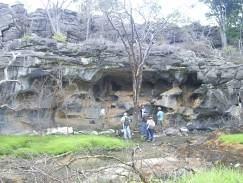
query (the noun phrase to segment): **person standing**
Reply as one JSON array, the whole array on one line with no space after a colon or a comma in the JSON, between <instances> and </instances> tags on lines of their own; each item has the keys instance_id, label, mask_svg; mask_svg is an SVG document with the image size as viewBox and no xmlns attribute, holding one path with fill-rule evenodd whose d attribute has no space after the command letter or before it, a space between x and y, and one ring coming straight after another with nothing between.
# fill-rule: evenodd
<instances>
[{"instance_id":1,"label":"person standing","mask_svg":"<svg viewBox=\"0 0 243 183\"><path fill-rule=\"evenodd\" d=\"M147 121L147 135L148 133L147 138L148 138L147 141L154 141L154 131L155 123L152 117L153 116L149 116L148 120Z\"/></svg>"},{"instance_id":2,"label":"person standing","mask_svg":"<svg viewBox=\"0 0 243 183\"><path fill-rule=\"evenodd\" d=\"M131 139L131 132L130 127L131 119L129 118L127 113L125 112L122 118L121 119L123 130L124 135L124 139Z\"/></svg>"},{"instance_id":3,"label":"person standing","mask_svg":"<svg viewBox=\"0 0 243 183\"><path fill-rule=\"evenodd\" d=\"M140 111L141 115L141 119L145 118L146 116L146 110L144 106L145 105L142 105Z\"/></svg>"},{"instance_id":4,"label":"person standing","mask_svg":"<svg viewBox=\"0 0 243 183\"><path fill-rule=\"evenodd\" d=\"M102 107L100 111L100 114L99 114L101 122L102 129L106 128L105 127L105 120L106 112L104 107Z\"/></svg>"},{"instance_id":5,"label":"person standing","mask_svg":"<svg viewBox=\"0 0 243 183\"><path fill-rule=\"evenodd\" d=\"M140 123L139 130L140 130L141 138L141 139L145 140L143 139L148 139L147 136L148 135L147 130L147 120L145 116L144 119L143 117Z\"/></svg>"},{"instance_id":6,"label":"person standing","mask_svg":"<svg viewBox=\"0 0 243 183\"><path fill-rule=\"evenodd\" d=\"M162 125L164 117L164 113L161 109L161 107L158 107L158 111L156 117L157 115L157 125L158 125L162 127Z\"/></svg>"}]
</instances>

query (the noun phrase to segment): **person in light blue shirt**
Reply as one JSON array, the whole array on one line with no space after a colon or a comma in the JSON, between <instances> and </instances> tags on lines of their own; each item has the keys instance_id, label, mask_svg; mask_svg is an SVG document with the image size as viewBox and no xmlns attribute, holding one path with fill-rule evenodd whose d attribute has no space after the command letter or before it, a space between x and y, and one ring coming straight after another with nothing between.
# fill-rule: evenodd
<instances>
[{"instance_id":1,"label":"person in light blue shirt","mask_svg":"<svg viewBox=\"0 0 243 183\"><path fill-rule=\"evenodd\" d=\"M161 107L158 107L157 118L157 125L158 125L162 127L162 123L164 118L164 113L161 109Z\"/></svg>"}]
</instances>

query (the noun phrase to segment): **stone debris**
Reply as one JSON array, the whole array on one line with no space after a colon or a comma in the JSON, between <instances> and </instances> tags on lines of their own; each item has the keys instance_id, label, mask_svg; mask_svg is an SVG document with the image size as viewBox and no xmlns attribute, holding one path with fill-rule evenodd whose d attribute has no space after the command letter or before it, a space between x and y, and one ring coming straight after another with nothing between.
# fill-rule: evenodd
<instances>
[{"instance_id":1,"label":"stone debris","mask_svg":"<svg viewBox=\"0 0 243 183\"><path fill-rule=\"evenodd\" d=\"M73 134L74 132L73 128L71 127L58 127L56 128L48 128L46 134L49 135L53 135L60 134L64 135Z\"/></svg>"}]
</instances>

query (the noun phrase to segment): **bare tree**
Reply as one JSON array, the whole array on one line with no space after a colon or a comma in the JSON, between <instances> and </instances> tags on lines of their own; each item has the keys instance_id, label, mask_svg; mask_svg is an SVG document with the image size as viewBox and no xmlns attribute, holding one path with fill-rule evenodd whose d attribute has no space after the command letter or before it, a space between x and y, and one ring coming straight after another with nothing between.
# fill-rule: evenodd
<instances>
[{"instance_id":1,"label":"bare tree","mask_svg":"<svg viewBox=\"0 0 243 183\"><path fill-rule=\"evenodd\" d=\"M239 30L240 28L239 33L239 43L238 44L240 45L238 45L240 53L240 56L242 54L243 44L243 40L242 42L243 33L242 35L243 29L242 31L243 27L243 5L242 3L240 10L239 17L239 22L240 26Z\"/></svg>"},{"instance_id":2,"label":"bare tree","mask_svg":"<svg viewBox=\"0 0 243 183\"><path fill-rule=\"evenodd\" d=\"M23 14L19 14L14 8L15 7L9 7L10 11L14 25L19 32L20 32L21 36L28 34L30 30L30 25L28 19L27 11L25 10L24 9L24 5L20 4L21 5L18 5L23 7L24 12Z\"/></svg>"},{"instance_id":3,"label":"bare tree","mask_svg":"<svg viewBox=\"0 0 243 183\"><path fill-rule=\"evenodd\" d=\"M114 7L107 9L103 10L104 13L108 21L112 27L117 33L123 45L128 58L129 63L131 67L133 86L133 102L134 106L133 119L135 127L138 123L139 117L139 100L142 82L143 76L143 67L150 53L153 43L157 31L161 31L167 23L167 19L160 19L158 22L158 16L160 8L156 2L157 1L151 1L136 9L132 7L131 1L124 1L118 8L114 9ZM137 24L135 21L135 17L141 21L142 21L142 24Z\"/></svg>"},{"instance_id":4,"label":"bare tree","mask_svg":"<svg viewBox=\"0 0 243 183\"><path fill-rule=\"evenodd\" d=\"M92 18L94 13L97 8L97 2L99 1L95 0L75 0L75 2L78 2L80 7L79 8L80 14L84 16L86 20L86 40L88 39L90 35L91 23Z\"/></svg>"},{"instance_id":5,"label":"bare tree","mask_svg":"<svg viewBox=\"0 0 243 183\"><path fill-rule=\"evenodd\" d=\"M61 22L61 17L63 10L68 8L73 1L74 0L48 0L46 4L43 4L44 7L49 20L51 25L52 30L54 34L61 34L60 24Z\"/></svg>"}]
</instances>

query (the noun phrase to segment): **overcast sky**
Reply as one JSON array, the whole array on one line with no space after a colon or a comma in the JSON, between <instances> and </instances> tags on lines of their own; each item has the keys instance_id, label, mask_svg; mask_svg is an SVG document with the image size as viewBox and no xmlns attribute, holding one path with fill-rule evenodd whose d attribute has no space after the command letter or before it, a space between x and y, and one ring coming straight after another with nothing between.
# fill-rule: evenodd
<instances>
[{"instance_id":1,"label":"overcast sky","mask_svg":"<svg viewBox=\"0 0 243 183\"><path fill-rule=\"evenodd\" d=\"M164 14L168 14L176 10L186 19L188 19L188 21L198 21L202 24L208 24L213 22L212 20L208 20L205 16L205 13L208 12L208 8L197 0L158 0L158 2L161 2L162 8ZM47 1L48 0L0 0L1 3L11 4L16 4L16 2L20 2L24 4L26 8L29 12L33 11L37 8L43 7L43 2ZM133 0L133 2L139 2L139 0ZM74 8L76 7L72 7L72 9Z\"/></svg>"}]
</instances>

